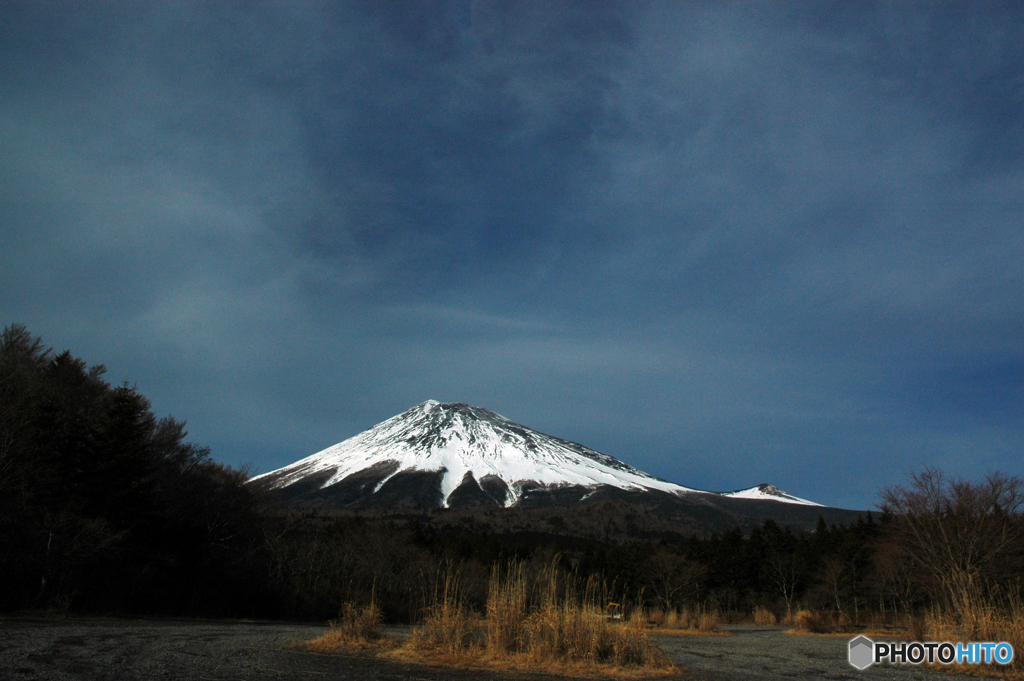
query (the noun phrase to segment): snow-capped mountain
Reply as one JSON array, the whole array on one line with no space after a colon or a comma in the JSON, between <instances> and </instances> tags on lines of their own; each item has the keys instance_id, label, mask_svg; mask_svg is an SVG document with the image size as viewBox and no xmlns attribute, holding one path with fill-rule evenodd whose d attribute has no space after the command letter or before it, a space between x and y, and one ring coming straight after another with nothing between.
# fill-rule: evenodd
<instances>
[{"instance_id":1,"label":"snow-capped mountain","mask_svg":"<svg viewBox=\"0 0 1024 681\"><path fill-rule=\"evenodd\" d=\"M721 496L735 498L782 501L790 503L813 506L819 506L821 505L789 494L778 489L775 485L767 484L761 484L751 488L723 493Z\"/></svg>"},{"instance_id":2,"label":"snow-capped mountain","mask_svg":"<svg viewBox=\"0 0 1024 681\"><path fill-rule=\"evenodd\" d=\"M721 495L692 489L651 476L616 459L583 446L529 429L489 410L461 403L441 403L430 399L355 436L283 468L256 477L251 481L281 492L288 498L330 499L333 505L362 505L375 501L406 505L444 507L472 505L513 506L539 495L555 495L566 501L579 501L603 489L659 492L675 496L706 495L816 505L767 485Z\"/></svg>"}]
</instances>

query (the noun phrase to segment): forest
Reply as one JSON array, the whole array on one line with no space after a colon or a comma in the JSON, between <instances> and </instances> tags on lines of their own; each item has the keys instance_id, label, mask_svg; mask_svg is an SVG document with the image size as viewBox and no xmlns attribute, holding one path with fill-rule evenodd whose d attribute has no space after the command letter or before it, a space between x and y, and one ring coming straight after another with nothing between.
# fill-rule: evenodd
<instances>
[{"instance_id":1,"label":"forest","mask_svg":"<svg viewBox=\"0 0 1024 681\"><path fill-rule=\"evenodd\" d=\"M980 483L947 479L940 471L926 470L883 492L883 513L869 514L846 526L819 523L815 531L794 533L770 520L748 532L674 533L657 541L573 536L573 510L553 514L550 522L518 534L486 522L444 522L444 512L298 512L281 507L270 494L246 484L247 474L214 461L208 448L188 442L185 422L153 414L150 403L131 383L108 384L103 365L91 366L68 351L56 353L22 325L10 325L0 337L0 610L281 619L325 622L347 605L375 602L389 622L416 622L444 576L457 573L469 608L483 609L492 567L514 563L538 573L556 564L565 574L600 583L608 601L663 610L699 606L739 619L760 610L782 619L803 608L827 613L834 621L904 621L936 609L967 619L980 604L1003 609L1019 607L1024 552L1023 487L1019 478L994 473Z\"/></svg>"}]
</instances>

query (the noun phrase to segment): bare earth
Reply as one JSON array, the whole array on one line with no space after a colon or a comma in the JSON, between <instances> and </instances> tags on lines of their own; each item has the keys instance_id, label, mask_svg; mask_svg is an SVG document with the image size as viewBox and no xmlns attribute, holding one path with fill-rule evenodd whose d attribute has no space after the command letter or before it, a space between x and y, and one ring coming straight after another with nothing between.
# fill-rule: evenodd
<instances>
[{"instance_id":1,"label":"bare earth","mask_svg":"<svg viewBox=\"0 0 1024 681\"><path fill-rule=\"evenodd\" d=\"M554 678L548 675L442 669L382 662L363 655L321 655L296 650L289 645L321 636L324 627L277 623L179 621L167 620L0 618L0 680L42 679L86 681L178 680L322 679L326 681L428 681L482 679L529 680ZM654 640L683 671L676 678L689 680L728 681L743 679L930 679L934 681L965 678L912 667L872 667L860 673L846 663L846 637L790 636L780 628L737 626L730 637L654 636Z\"/></svg>"}]
</instances>

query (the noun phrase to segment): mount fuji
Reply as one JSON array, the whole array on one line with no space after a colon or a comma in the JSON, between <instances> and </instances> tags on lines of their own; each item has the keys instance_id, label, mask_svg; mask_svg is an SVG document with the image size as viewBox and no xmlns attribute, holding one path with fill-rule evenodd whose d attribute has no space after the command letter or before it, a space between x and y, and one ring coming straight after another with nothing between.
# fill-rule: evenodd
<instances>
[{"instance_id":1,"label":"mount fuji","mask_svg":"<svg viewBox=\"0 0 1024 681\"><path fill-rule=\"evenodd\" d=\"M823 508L819 505L781 491L767 483L748 489L724 493L704 492L660 479L595 450L527 428L489 410L462 403L441 403L430 399L355 436L287 466L251 479L252 483L274 491L289 505L302 507L411 508L505 507L571 504L608 493L649 494L717 506L755 502Z\"/></svg>"}]
</instances>

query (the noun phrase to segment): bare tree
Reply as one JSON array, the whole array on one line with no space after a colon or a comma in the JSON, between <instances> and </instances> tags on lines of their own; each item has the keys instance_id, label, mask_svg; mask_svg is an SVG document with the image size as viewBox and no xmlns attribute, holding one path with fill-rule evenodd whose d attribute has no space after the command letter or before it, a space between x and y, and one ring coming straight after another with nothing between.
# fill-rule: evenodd
<instances>
[{"instance_id":1,"label":"bare tree","mask_svg":"<svg viewBox=\"0 0 1024 681\"><path fill-rule=\"evenodd\" d=\"M891 610L895 613L902 611L907 617L911 615L920 580L913 564L907 557L906 551L900 546L899 537L889 536L881 539L877 542L873 561L880 602L880 610L884 615L887 601L891 606Z\"/></svg>"},{"instance_id":2,"label":"bare tree","mask_svg":"<svg viewBox=\"0 0 1024 681\"><path fill-rule=\"evenodd\" d=\"M979 484L957 479L949 480L937 469L928 469L912 475L910 485L892 487L883 491L884 508L896 516L901 547L916 567L928 573L940 587L949 607L965 621L969 621L981 598L987 595L989 587L1007 577L1003 558L1019 548L1024 537L1021 514L1024 503L1024 481L1017 477L995 472Z\"/></svg>"},{"instance_id":3,"label":"bare tree","mask_svg":"<svg viewBox=\"0 0 1024 681\"><path fill-rule=\"evenodd\" d=\"M667 612L680 602L689 600L696 596L707 571L705 566L688 560L683 556L665 548L660 548L648 560L648 575L654 591L663 608Z\"/></svg>"},{"instance_id":4,"label":"bare tree","mask_svg":"<svg viewBox=\"0 0 1024 681\"><path fill-rule=\"evenodd\" d=\"M764 568L765 575L776 591L786 602L787 610L787 620L791 620L797 584L800 576L796 558L793 554L779 551L770 551L766 557L766 564Z\"/></svg>"},{"instance_id":5,"label":"bare tree","mask_svg":"<svg viewBox=\"0 0 1024 681\"><path fill-rule=\"evenodd\" d=\"M840 556L829 556L823 560L820 574L822 581L829 596L833 603L838 616L843 616L842 598L847 572L847 563Z\"/></svg>"}]
</instances>

